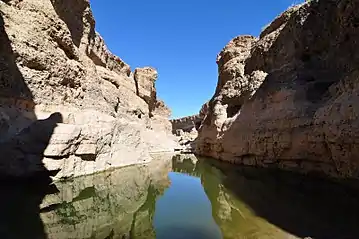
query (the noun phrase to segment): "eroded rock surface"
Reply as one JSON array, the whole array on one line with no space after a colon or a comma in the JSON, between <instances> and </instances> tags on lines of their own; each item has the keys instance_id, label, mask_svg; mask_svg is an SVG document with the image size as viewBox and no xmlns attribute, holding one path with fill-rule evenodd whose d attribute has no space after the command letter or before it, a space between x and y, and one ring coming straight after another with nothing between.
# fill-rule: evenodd
<instances>
[{"instance_id":1,"label":"eroded rock surface","mask_svg":"<svg viewBox=\"0 0 359 239\"><path fill-rule=\"evenodd\" d=\"M358 56L357 39L359 35L358 14L359 1L340 0L335 2L331 1L311 1L286 11L264 30L259 39L249 36L241 36L233 39L218 56L219 77L216 93L209 102L207 112L200 128L196 151L200 154L235 163L268 167L274 167L305 172L320 172L337 177L359 177L359 121L357 116L359 112L358 95Z\"/></svg>"},{"instance_id":2,"label":"eroded rock surface","mask_svg":"<svg viewBox=\"0 0 359 239\"><path fill-rule=\"evenodd\" d=\"M181 118L175 119L170 120L170 121L172 125L172 133L175 134L179 130L181 130L185 132L190 132L194 129L196 129L198 128L200 124L202 119L200 116L201 115L194 115L185 117Z\"/></svg>"},{"instance_id":3,"label":"eroded rock surface","mask_svg":"<svg viewBox=\"0 0 359 239\"><path fill-rule=\"evenodd\" d=\"M202 119L202 114L197 114L199 115L194 115L181 118L175 119L170 120L170 121L172 125L172 132L177 138L180 145L181 146L179 150L183 153L193 153L193 152L195 148L195 139L196 139L198 135L198 131L197 131L201 123Z\"/></svg>"},{"instance_id":4,"label":"eroded rock surface","mask_svg":"<svg viewBox=\"0 0 359 239\"><path fill-rule=\"evenodd\" d=\"M156 70L148 67L131 72L130 66L109 51L100 35L95 32L95 23L88 0L65 1L55 0L29 0L25 1L9 0L0 2L0 144L0 151L3 155L0 164L0 175L5 176L30 176L37 172L58 171L55 177L68 177L92 173L119 166L147 162L151 159L150 152L172 151L176 144L171 134L171 125L168 119L170 112L163 102L156 99L155 82L157 75Z\"/></svg>"}]
</instances>

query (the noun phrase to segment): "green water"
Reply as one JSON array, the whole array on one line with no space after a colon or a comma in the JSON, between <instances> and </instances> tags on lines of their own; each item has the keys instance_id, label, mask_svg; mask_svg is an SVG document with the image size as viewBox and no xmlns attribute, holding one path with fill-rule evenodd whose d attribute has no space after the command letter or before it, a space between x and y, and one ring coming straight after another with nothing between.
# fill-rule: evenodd
<instances>
[{"instance_id":1,"label":"green water","mask_svg":"<svg viewBox=\"0 0 359 239\"><path fill-rule=\"evenodd\" d=\"M108 172L56 183L45 190L35 183L24 184L4 184L0 185L2 191L1 202L0 238L46 238L63 239L86 238L103 239L120 238L198 239L237 238L300 238L309 237L322 239L351 238L359 238L359 204L357 191L347 188L340 184L271 170L237 167L206 159L197 159L193 156L178 155L165 161L156 160L147 165L128 167Z\"/></svg>"}]
</instances>

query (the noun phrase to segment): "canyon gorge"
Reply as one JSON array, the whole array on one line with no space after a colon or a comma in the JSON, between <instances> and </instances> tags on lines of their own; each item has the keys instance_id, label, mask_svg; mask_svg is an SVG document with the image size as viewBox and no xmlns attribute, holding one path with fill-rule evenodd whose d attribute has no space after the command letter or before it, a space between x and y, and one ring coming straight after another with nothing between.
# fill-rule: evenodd
<instances>
[{"instance_id":1,"label":"canyon gorge","mask_svg":"<svg viewBox=\"0 0 359 239\"><path fill-rule=\"evenodd\" d=\"M233 163L263 167L276 167L287 170L323 173L332 177L357 178L359 174L358 123L358 99L356 39L359 33L355 10L359 5L359 1L310 1L290 8L279 16L263 30L259 38L247 35L237 37L230 41L217 56L218 72L218 83L213 98L204 104L198 115L169 120L172 111L157 96L155 84L158 75L157 70L151 67L136 68L133 72L129 65L108 50L103 39L95 30L95 21L88 0L67 1L45 0L8 0L0 2L1 20L1 48L0 71L1 75L0 148L6 159L0 162L0 174L5 177L26 177L40 173L49 173L56 178L64 178L94 173L116 167L148 162L153 158L150 154L183 150Z\"/></svg>"},{"instance_id":2,"label":"canyon gorge","mask_svg":"<svg viewBox=\"0 0 359 239\"><path fill-rule=\"evenodd\" d=\"M95 19L89 0L0 0L0 189L4 196L0 198L0 211L3 216L0 222L0 237L6 239L39 238L92 238L105 239L118 238L199 239L270 238L297 239L358 238L359 196L358 186L359 170L359 11L359 0L311 0L288 8L263 29L259 36L241 35L234 38L213 58L218 68L218 80L213 96L198 109L198 114L173 119L170 108L161 98L161 87L155 86L162 69L149 66L131 68L125 61L111 52L96 28Z\"/></svg>"}]
</instances>

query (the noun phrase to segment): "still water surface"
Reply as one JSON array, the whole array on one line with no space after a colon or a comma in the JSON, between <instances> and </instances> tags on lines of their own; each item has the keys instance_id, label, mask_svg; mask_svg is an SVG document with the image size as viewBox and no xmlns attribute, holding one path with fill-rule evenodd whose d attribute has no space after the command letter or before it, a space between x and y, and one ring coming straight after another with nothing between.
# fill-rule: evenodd
<instances>
[{"instance_id":1,"label":"still water surface","mask_svg":"<svg viewBox=\"0 0 359 239\"><path fill-rule=\"evenodd\" d=\"M50 238L57 239L92 238L96 239L127 238L191 239L248 238L300 238L309 237L322 239L333 238L359 238L359 203L357 191L346 189L342 185L281 172L258 169L238 167L218 163L209 159L197 159L193 156L179 155L165 161L158 160L144 166L132 166L108 172L56 183L45 191L37 187L9 185L0 185L3 194L0 200L1 205L0 238Z\"/></svg>"}]
</instances>

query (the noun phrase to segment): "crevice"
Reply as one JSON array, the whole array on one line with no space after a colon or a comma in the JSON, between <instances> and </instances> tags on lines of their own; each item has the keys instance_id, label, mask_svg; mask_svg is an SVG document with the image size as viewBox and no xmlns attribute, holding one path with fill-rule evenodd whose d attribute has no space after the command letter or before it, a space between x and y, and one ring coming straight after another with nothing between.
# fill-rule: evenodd
<instances>
[{"instance_id":1,"label":"crevice","mask_svg":"<svg viewBox=\"0 0 359 239\"><path fill-rule=\"evenodd\" d=\"M95 154L82 154L80 155L76 155L78 156L82 159L80 160L87 161L96 161L97 155Z\"/></svg>"},{"instance_id":2,"label":"crevice","mask_svg":"<svg viewBox=\"0 0 359 239\"><path fill-rule=\"evenodd\" d=\"M137 81L136 77L134 73L134 78L136 90L136 95L139 96L139 88L138 79Z\"/></svg>"},{"instance_id":3,"label":"crevice","mask_svg":"<svg viewBox=\"0 0 359 239\"><path fill-rule=\"evenodd\" d=\"M89 55L90 59L92 60L95 65L101 66L105 68L106 68L106 63L101 60L96 54L92 49Z\"/></svg>"},{"instance_id":4,"label":"crevice","mask_svg":"<svg viewBox=\"0 0 359 239\"><path fill-rule=\"evenodd\" d=\"M117 96L117 102L114 108L116 113L118 113L119 108L120 104L120 100Z\"/></svg>"}]
</instances>

